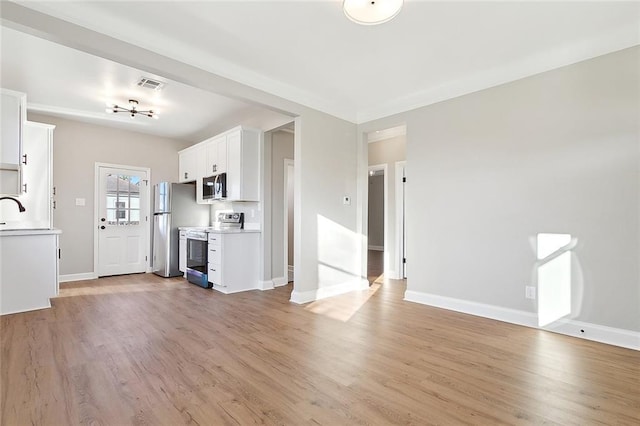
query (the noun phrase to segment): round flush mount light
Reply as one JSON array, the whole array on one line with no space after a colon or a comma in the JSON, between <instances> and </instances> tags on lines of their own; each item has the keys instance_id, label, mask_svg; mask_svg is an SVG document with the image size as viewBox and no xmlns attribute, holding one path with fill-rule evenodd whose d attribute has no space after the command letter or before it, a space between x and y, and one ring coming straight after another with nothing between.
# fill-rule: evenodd
<instances>
[{"instance_id":1,"label":"round flush mount light","mask_svg":"<svg viewBox=\"0 0 640 426\"><path fill-rule=\"evenodd\" d=\"M388 21L394 18L400 11L403 5L403 0L343 0L343 10L346 16L351 20L359 24L366 25L377 25Z\"/></svg>"}]
</instances>

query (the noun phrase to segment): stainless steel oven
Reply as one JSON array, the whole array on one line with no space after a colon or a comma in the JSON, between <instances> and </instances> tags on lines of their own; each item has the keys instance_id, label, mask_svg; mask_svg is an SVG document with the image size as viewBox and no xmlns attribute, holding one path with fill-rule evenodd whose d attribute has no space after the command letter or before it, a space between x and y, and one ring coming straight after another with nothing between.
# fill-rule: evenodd
<instances>
[{"instance_id":1,"label":"stainless steel oven","mask_svg":"<svg viewBox=\"0 0 640 426\"><path fill-rule=\"evenodd\" d=\"M210 288L211 286L208 281L207 269L208 267L208 242L207 233L203 231L187 231L186 237L187 247L186 259L187 267L187 278L189 282L205 288Z\"/></svg>"}]
</instances>

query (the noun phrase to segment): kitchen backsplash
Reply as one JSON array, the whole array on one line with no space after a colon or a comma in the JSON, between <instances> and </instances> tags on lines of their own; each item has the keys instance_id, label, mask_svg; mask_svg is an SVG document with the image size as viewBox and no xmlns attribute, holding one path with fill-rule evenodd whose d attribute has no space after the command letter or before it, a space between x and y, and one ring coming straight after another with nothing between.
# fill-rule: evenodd
<instances>
[{"instance_id":1,"label":"kitchen backsplash","mask_svg":"<svg viewBox=\"0 0 640 426\"><path fill-rule=\"evenodd\" d=\"M240 212L244 213L245 221L245 229L260 229L260 225L262 214L261 206L259 202L240 202L214 201L211 207L210 213L211 217L211 225L215 225L215 221L217 220L217 214L220 212Z\"/></svg>"}]
</instances>

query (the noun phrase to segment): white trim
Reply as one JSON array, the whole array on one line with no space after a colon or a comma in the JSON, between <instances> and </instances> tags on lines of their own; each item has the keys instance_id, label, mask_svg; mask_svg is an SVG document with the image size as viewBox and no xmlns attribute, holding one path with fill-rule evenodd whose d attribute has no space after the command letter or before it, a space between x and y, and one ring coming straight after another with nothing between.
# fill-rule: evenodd
<instances>
[{"instance_id":1,"label":"white trim","mask_svg":"<svg viewBox=\"0 0 640 426\"><path fill-rule=\"evenodd\" d=\"M282 286L287 285L289 281L288 281L287 277L283 277L277 277L272 279L274 287L278 287Z\"/></svg>"},{"instance_id":2,"label":"white trim","mask_svg":"<svg viewBox=\"0 0 640 426\"><path fill-rule=\"evenodd\" d=\"M151 189L151 169L147 167L132 166L113 164L109 163L95 162L94 167L94 216L93 237L94 273L97 278L99 271L99 225L98 227L100 212L99 213L100 189L100 168L113 168L117 169L141 171L145 172L148 183L145 187L146 188L148 225L145 228L145 240L146 252L145 250L146 262L145 271L150 270L150 258L151 260L150 245L151 241L150 230L153 223L152 212L152 205L153 201L150 193Z\"/></svg>"},{"instance_id":3,"label":"white trim","mask_svg":"<svg viewBox=\"0 0 640 426\"><path fill-rule=\"evenodd\" d=\"M354 291L359 291L369 289L369 282L365 279L357 278L345 283L303 292L298 291L294 289L291 295L290 302L298 304L303 304L335 296Z\"/></svg>"},{"instance_id":4,"label":"white trim","mask_svg":"<svg viewBox=\"0 0 640 426\"><path fill-rule=\"evenodd\" d=\"M263 291L270 290L274 289L274 281L272 280L262 280L258 281L258 289Z\"/></svg>"},{"instance_id":5,"label":"white trim","mask_svg":"<svg viewBox=\"0 0 640 426\"><path fill-rule=\"evenodd\" d=\"M496 306L420 292L406 290L404 300L417 303L496 320L548 331L636 350L640 350L640 332L621 329L567 319L560 320L550 326L543 328L537 327L537 317L535 313Z\"/></svg>"},{"instance_id":6,"label":"white trim","mask_svg":"<svg viewBox=\"0 0 640 426\"><path fill-rule=\"evenodd\" d=\"M390 139L394 137L406 135L406 124L382 130L378 130L367 133L367 139L368 143L371 143L380 141Z\"/></svg>"},{"instance_id":7,"label":"white trim","mask_svg":"<svg viewBox=\"0 0 640 426\"><path fill-rule=\"evenodd\" d=\"M98 279L97 275L93 272L90 272L86 273L82 273L70 274L60 275L59 278L59 282L61 283L65 282L69 282Z\"/></svg>"},{"instance_id":8,"label":"white trim","mask_svg":"<svg viewBox=\"0 0 640 426\"><path fill-rule=\"evenodd\" d=\"M396 99L375 103L373 107L358 111L356 123L360 124L391 116L501 85L560 68L638 45L638 28L630 24L629 26L616 28L603 36L593 38L587 41L582 40L575 43L568 43L551 50L544 51L526 57L519 61L481 72L474 72L468 75Z\"/></svg>"},{"instance_id":9,"label":"white trim","mask_svg":"<svg viewBox=\"0 0 640 426\"><path fill-rule=\"evenodd\" d=\"M383 246L379 246L369 245L368 248L369 250L380 251L384 251L384 247Z\"/></svg>"},{"instance_id":10,"label":"white trim","mask_svg":"<svg viewBox=\"0 0 640 426\"><path fill-rule=\"evenodd\" d=\"M395 162L395 207L396 229L396 241L394 242L396 250L396 257L393 261L395 268L395 273L389 276L395 279L403 279L406 274L402 274L406 265L403 266L404 250L405 244L404 240L403 217L405 218L405 227L406 225L406 216L405 207L403 201L403 191L407 189L405 188L401 178L405 177L406 161Z\"/></svg>"}]
</instances>

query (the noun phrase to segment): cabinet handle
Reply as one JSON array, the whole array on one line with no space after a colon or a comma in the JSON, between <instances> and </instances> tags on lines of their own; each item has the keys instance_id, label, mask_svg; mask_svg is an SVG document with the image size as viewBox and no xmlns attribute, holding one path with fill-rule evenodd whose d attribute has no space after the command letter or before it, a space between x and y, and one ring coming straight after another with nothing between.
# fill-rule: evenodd
<instances>
[{"instance_id":1,"label":"cabinet handle","mask_svg":"<svg viewBox=\"0 0 640 426\"><path fill-rule=\"evenodd\" d=\"M184 179L188 179L188 172L185 172L184 175Z\"/></svg>"},{"instance_id":2,"label":"cabinet handle","mask_svg":"<svg viewBox=\"0 0 640 426\"><path fill-rule=\"evenodd\" d=\"M23 159L22 164L27 165L27 154L24 154L22 155Z\"/></svg>"},{"instance_id":3,"label":"cabinet handle","mask_svg":"<svg viewBox=\"0 0 640 426\"><path fill-rule=\"evenodd\" d=\"M56 200L54 200L53 203L53 209L56 209Z\"/></svg>"},{"instance_id":4,"label":"cabinet handle","mask_svg":"<svg viewBox=\"0 0 640 426\"><path fill-rule=\"evenodd\" d=\"M23 193L25 193L26 195L27 191L27 183L24 183L23 186Z\"/></svg>"},{"instance_id":5,"label":"cabinet handle","mask_svg":"<svg viewBox=\"0 0 640 426\"><path fill-rule=\"evenodd\" d=\"M53 195L56 195L56 188L54 185L53 190Z\"/></svg>"}]
</instances>

